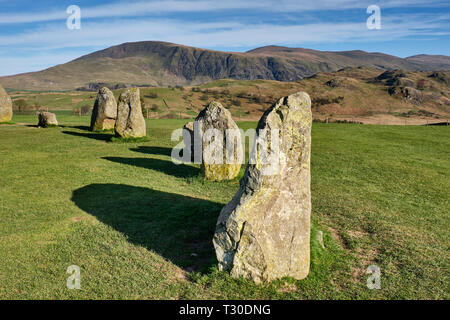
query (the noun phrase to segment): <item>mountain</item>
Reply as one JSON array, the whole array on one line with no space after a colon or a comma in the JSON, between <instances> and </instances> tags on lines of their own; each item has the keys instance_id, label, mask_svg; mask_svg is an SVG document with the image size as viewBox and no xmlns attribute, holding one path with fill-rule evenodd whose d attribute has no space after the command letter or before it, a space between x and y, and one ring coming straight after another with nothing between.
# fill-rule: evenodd
<instances>
[{"instance_id":1,"label":"mountain","mask_svg":"<svg viewBox=\"0 0 450 320\"><path fill-rule=\"evenodd\" d=\"M202 83L213 80L226 78L240 80L248 80L259 79L285 81L294 81L321 72L332 72L347 67L365 66L388 70L397 69L416 71L450 69L450 57L421 55L404 59L380 53L370 53L362 51L351 51L333 52L275 46L262 47L244 53L226 52L202 49L164 42L146 41L118 45L83 56L70 62L52 67L43 71L0 77L0 83L7 88L33 90L69 90L94 87L96 83L109 83L119 85L147 85L151 86L190 85Z\"/></svg>"},{"instance_id":2,"label":"mountain","mask_svg":"<svg viewBox=\"0 0 450 320\"><path fill-rule=\"evenodd\" d=\"M450 60L448 56L440 55L430 55L420 54L422 55L417 55L406 58L406 60L411 62L418 63L423 65L427 65L429 69L436 70L450 70Z\"/></svg>"}]
</instances>

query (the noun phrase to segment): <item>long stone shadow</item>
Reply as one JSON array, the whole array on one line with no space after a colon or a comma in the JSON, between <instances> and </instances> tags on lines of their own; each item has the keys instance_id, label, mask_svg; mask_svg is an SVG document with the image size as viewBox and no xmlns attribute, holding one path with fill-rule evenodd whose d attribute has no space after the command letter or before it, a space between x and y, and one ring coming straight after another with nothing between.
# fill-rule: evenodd
<instances>
[{"instance_id":1,"label":"long stone shadow","mask_svg":"<svg viewBox=\"0 0 450 320\"><path fill-rule=\"evenodd\" d=\"M75 136L88 138L97 140L106 141L111 141L111 139L113 136L112 134L98 133L82 133L70 131L62 131L62 133Z\"/></svg>"},{"instance_id":2,"label":"long stone shadow","mask_svg":"<svg viewBox=\"0 0 450 320\"><path fill-rule=\"evenodd\" d=\"M216 221L223 205L213 202L170 193L162 192L146 188L120 184L91 184L74 191L71 200L81 209L97 218L122 233L133 243L154 251L187 271L207 272L210 267L217 263L212 242Z\"/></svg>"},{"instance_id":3,"label":"long stone shadow","mask_svg":"<svg viewBox=\"0 0 450 320\"><path fill-rule=\"evenodd\" d=\"M73 126L62 125L61 127L66 128L78 129L79 130L89 131L90 127L88 126L83 125Z\"/></svg>"},{"instance_id":4,"label":"long stone shadow","mask_svg":"<svg viewBox=\"0 0 450 320\"><path fill-rule=\"evenodd\" d=\"M130 148L131 151L139 152L147 154L162 155L171 156L172 149L170 148L165 147L149 146L139 146L136 148Z\"/></svg>"},{"instance_id":5,"label":"long stone shadow","mask_svg":"<svg viewBox=\"0 0 450 320\"><path fill-rule=\"evenodd\" d=\"M199 175L200 171L199 168L182 164L176 165L172 161L168 160L164 160L149 158L134 158L112 157L103 157L101 158L113 162L120 163L135 166L158 171L162 172L168 175L183 178L187 178Z\"/></svg>"}]
</instances>

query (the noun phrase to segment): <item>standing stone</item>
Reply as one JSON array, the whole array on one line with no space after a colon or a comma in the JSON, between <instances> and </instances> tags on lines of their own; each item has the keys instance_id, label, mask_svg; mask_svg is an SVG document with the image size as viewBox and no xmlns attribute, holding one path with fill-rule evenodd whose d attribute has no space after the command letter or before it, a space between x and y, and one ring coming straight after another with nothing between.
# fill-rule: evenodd
<instances>
[{"instance_id":1,"label":"standing stone","mask_svg":"<svg viewBox=\"0 0 450 320\"><path fill-rule=\"evenodd\" d=\"M200 131L199 135L202 139L202 162L201 169L206 179L214 181L230 180L236 177L239 173L241 166L243 151L240 132L238 127L232 118L230 112L217 102L211 102L207 107L200 112L196 119L197 126L194 129ZM215 132L221 134L214 137L210 136ZM221 152L211 152L212 149Z\"/></svg>"},{"instance_id":2,"label":"standing stone","mask_svg":"<svg viewBox=\"0 0 450 320\"><path fill-rule=\"evenodd\" d=\"M213 241L219 263L219 270L230 270L233 277L244 277L253 279L257 283L287 276L302 280L308 275L310 262L310 216L311 208L310 185L310 152L312 115L310 97L304 91L282 98L264 113L258 124L254 151L241 182L240 188L234 197L222 210L219 216ZM263 144L270 137L277 137L276 130L279 134L279 144L271 140L269 144ZM264 162L259 158L264 152L268 160ZM278 166L273 164L279 159Z\"/></svg>"},{"instance_id":3,"label":"standing stone","mask_svg":"<svg viewBox=\"0 0 450 320\"><path fill-rule=\"evenodd\" d=\"M54 113L46 112L40 112L38 115L39 120L38 125L40 127L47 128L45 127L54 126L58 126L58 122L57 121L56 116Z\"/></svg>"},{"instance_id":4,"label":"standing stone","mask_svg":"<svg viewBox=\"0 0 450 320\"><path fill-rule=\"evenodd\" d=\"M117 117L115 127L115 131L116 135L125 138L137 138L146 136L146 124L142 112L140 98L140 92L139 88L130 88L120 95L118 101L117 113Z\"/></svg>"},{"instance_id":5,"label":"standing stone","mask_svg":"<svg viewBox=\"0 0 450 320\"><path fill-rule=\"evenodd\" d=\"M0 84L0 123L4 122L8 122L11 121L13 113L12 107L12 103L11 99L6 92L2 86Z\"/></svg>"},{"instance_id":6,"label":"standing stone","mask_svg":"<svg viewBox=\"0 0 450 320\"><path fill-rule=\"evenodd\" d=\"M108 88L104 87L99 90L93 109L91 118L90 131L98 131L109 130L114 129L117 116L117 106L116 101L112 92Z\"/></svg>"}]
</instances>

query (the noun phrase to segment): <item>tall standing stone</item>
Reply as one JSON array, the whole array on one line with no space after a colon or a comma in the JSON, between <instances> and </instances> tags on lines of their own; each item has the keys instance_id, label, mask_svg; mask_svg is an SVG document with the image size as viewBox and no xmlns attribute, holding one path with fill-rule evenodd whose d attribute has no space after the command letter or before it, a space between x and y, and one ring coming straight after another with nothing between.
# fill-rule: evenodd
<instances>
[{"instance_id":1,"label":"tall standing stone","mask_svg":"<svg viewBox=\"0 0 450 320\"><path fill-rule=\"evenodd\" d=\"M12 103L11 99L6 92L2 86L0 84L0 123L3 122L7 122L11 121L13 113L12 107Z\"/></svg>"},{"instance_id":2,"label":"tall standing stone","mask_svg":"<svg viewBox=\"0 0 450 320\"><path fill-rule=\"evenodd\" d=\"M230 180L236 177L239 173L241 166L243 151L240 132L238 127L232 118L230 112L217 102L211 102L208 106L201 111L195 120L197 124L194 129L200 131L199 135L202 139L202 162L201 169L206 178L213 181Z\"/></svg>"},{"instance_id":3,"label":"tall standing stone","mask_svg":"<svg viewBox=\"0 0 450 320\"><path fill-rule=\"evenodd\" d=\"M116 135L125 138L137 138L146 136L146 124L142 112L140 98L140 92L139 88L129 88L119 96L117 110L117 117L115 127L115 131Z\"/></svg>"},{"instance_id":4,"label":"tall standing stone","mask_svg":"<svg viewBox=\"0 0 450 320\"><path fill-rule=\"evenodd\" d=\"M117 104L113 94L108 88L102 87L98 92L96 100L93 109L91 118L90 131L98 131L109 130L114 129L117 116Z\"/></svg>"},{"instance_id":5,"label":"tall standing stone","mask_svg":"<svg viewBox=\"0 0 450 320\"><path fill-rule=\"evenodd\" d=\"M219 263L219 270L230 270L232 276L251 278L256 282L269 281L286 276L301 280L308 275L310 262L310 217L311 207L310 184L310 161L311 127L312 119L310 98L305 92L298 93L282 98L264 113L258 124L254 151L241 182L240 188L234 197L222 210L219 216L213 241ZM268 139L279 136L279 143L273 140Z\"/></svg>"}]
</instances>

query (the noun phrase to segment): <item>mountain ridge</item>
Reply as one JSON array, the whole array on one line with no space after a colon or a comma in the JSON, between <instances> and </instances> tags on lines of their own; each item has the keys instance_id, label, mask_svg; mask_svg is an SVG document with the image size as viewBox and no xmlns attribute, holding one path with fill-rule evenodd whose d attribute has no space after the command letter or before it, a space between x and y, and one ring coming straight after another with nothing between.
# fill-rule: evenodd
<instances>
[{"instance_id":1,"label":"mountain ridge","mask_svg":"<svg viewBox=\"0 0 450 320\"><path fill-rule=\"evenodd\" d=\"M367 66L385 70L402 69L409 71L433 71L450 69L450 57L441 55L417 55L406 58L401 58L377 52L371 53L360 50L342 51L321 51L304 48L294 48L279 46L266 46L243 52L228 52L204 49L160 41L143 41L139 42L129 42L114 46L87 54L68 62L40 71L0 77L0 83L7 88L30 90L71 90L84 87L93 83L139 84L150 86L193 85L217 79L258 80L296 81L320 72L332 72L347 67Z\"/></svg>"}]
</instances>

